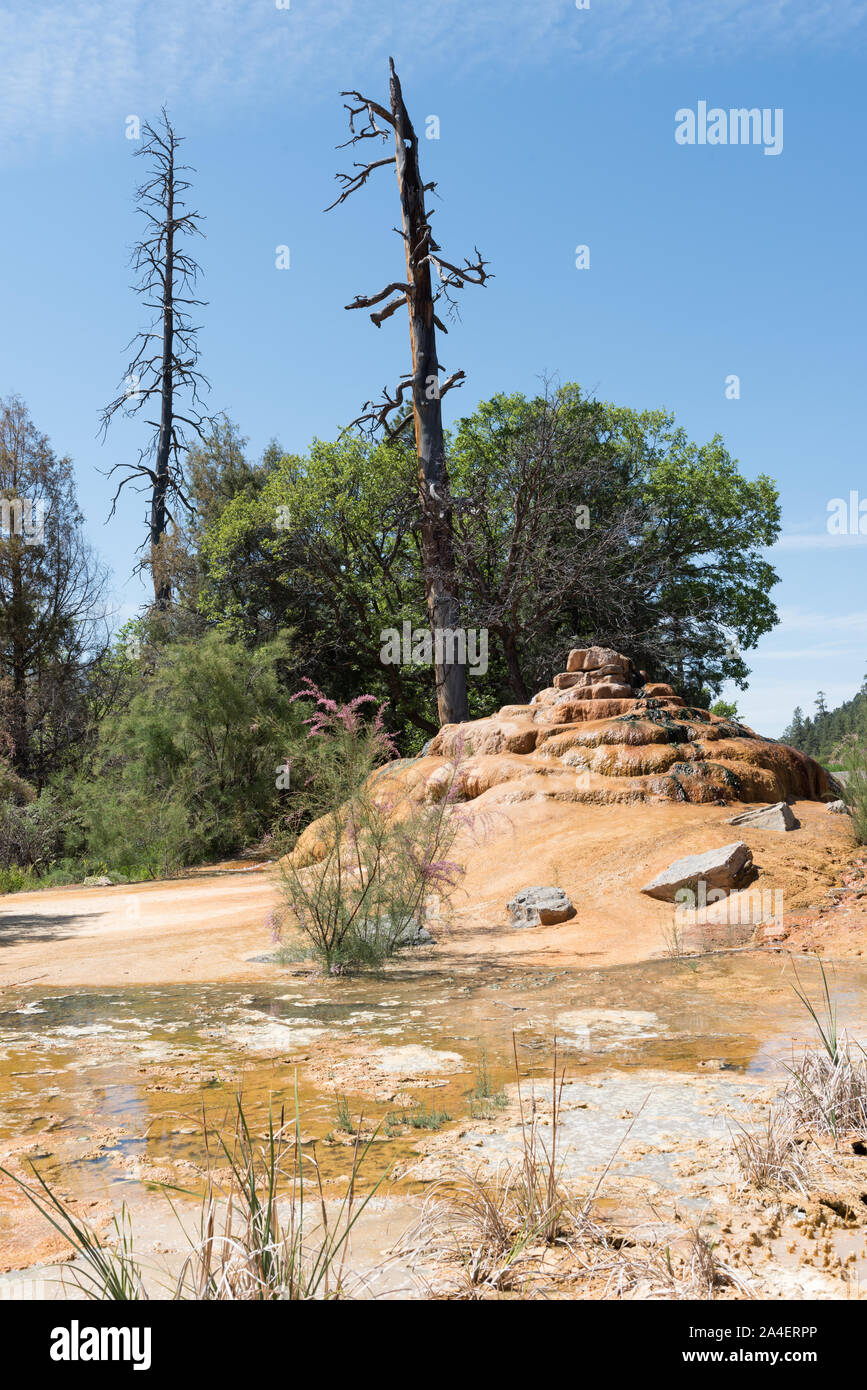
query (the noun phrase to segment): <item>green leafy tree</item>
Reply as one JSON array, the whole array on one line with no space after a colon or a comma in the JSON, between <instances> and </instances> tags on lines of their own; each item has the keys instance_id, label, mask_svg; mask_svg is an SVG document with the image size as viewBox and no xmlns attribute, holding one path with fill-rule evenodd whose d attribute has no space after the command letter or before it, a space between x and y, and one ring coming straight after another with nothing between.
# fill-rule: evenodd
<instances>
[{"instance_id":1,"label":"green leafy tree","mask_svg":"<svg viewBox=\"0 0 867 1390\"><path fill-rule=\"evenodd\" d=\"M517 699L549 675L554 655L579 641L600 641L629 652L640 664L670 677L688 700L707 702L727 678L744 687L748 673L742 654L776 623L776 610L768 595L777 578L762 552L779 534L779 502L769 478L745 479L717 436L706 445L695 445L667 412L636 412L590 400L573 384L530 400L520 395L495 397L459 423L451 456L455 497L468 499L461 514L461 588L470 617L487 620L506 652L521 653L517 663L509 656L510 688Z\"/></svg>"},{"instance_id":2,"label":"green leafy tree","mask_svg":"<svg viewBox=\"0 0 867 1390\"><path fill-rule=\"evenodd\" d=\"M769 478L745 479L718 438L703 446L693 444L664 411L639 414L586 398L577 386L569 385L532 398L497 395L458 423L449 444L454 548L462 626L489 634L488 670L468 679L472 715L528 696L548 682L571 646L594 641L622 649L659 678L672 679L688 699L708 704L727 678L744 687L748 673L743 655L777 619L768 593L777 577L762 555L780 528L777 494ZM205 621L251 644L266 639L280 628L292 629L296 676L307 676L343 701L362 690L388 700L402 749L411 751L438 726L432 668L380 660L385 629L423 628L427 622L414 458L406 445L345 439L333 443L316 441L306 455L272 456L254 482L218 506L200 536L200 611Z\"/></svg>"},{"instance_id":3,"label":"green leafy tree","mask_svg":"<svg viewBox=\"0 0 867 1390\"><path fill-rule=\"evenodd\" d=\"M12 765L19 776L39 787L66 763L81 738L87 719L85 695L89 671L107 645L105 618L105 574L83 537L83 518L77 502L71 460L55 456L47 438L37 430L22 400L13 397L0 401L0 691L0 725L7 734Z\"/></svg>"},{"instance_id":4,"label":"green leafy tree","mask_svg":"<svg viewBox=\"0 0 867 1390\"><path fill-rule=\"evenodd\" d=\"M727 701L720 699L710 705L710 712L719 717L736 720L740 718L736 701Z\"/></svg>"},{"instance_id":5,"label":"green leafy tree","mask_svg":"<svg viewBox=\"0 0 867 1390\"><path fill-rule=\"evenodd\" d=\"M288 455L270 463L260 488L235 495L206 530L201 550L205 575L200 606L207 620L251 643L266 638L281 626L291 627L297 674L327 685L336 699L351 699L360 689L390 701L398 727L434 734L439 724L431 669L382 663L383 631L409 622L413 629L427 626L415 487L415 459L407 445L370 443L353 437L332 443L315 441L306 457Z\"/></svg>"},{"instance_id":6,"label":"green leafy tree","mask_svg":"<svg viewBox=\"0 0 867 1390\"><path fill-rule=\"evenodd\" d=\"M173 642L160 649L148 649L142 661L141 683L123 712L105 721L94 757L94 777L81 780L76 797L81 851L116 868L143 864L160 874L183 864L236 851L268 832L286 802L289 787L283 769L287 741L301 717L287 690L284 671L291 659L286 639L280 635L253 650L213 632L197 640Z\"/></svg>"},{"instance_id":7,"label":"green leafy tree","mask_svg":"<svg viewBox=\"0 0 867 1390\"><path fill-rule=\"evenodd\" d=\"M247 441L228 417L223 413L211 421L200 442L189 448L185 461L185 473L190 511L185 521L163 536L160 549L174 598L173 604L163 613L149 615L148 628L150 640L161 641L201 634L208 626L199 606L205 574L203 543L209 529L216 527L223 512L235 499L254 500L281 455L278 446L272 443L259 463L250 462L245 453ZM272 623L269 632L277 631Z\"/></svg>"},{"instance_id":8,"label":"green leafy tree","mask_svg":"<svg viewBox=\"0 0 867 1390\"><path fill-rule=\"evenodd\" d=\"M652 544L661 548L660 577L653 594L654 625L651 649L686 699L699 700L706 690L716 694L726 678L745 688L749 671L742 655L778 622L770 592L778 578L763 554L779 534L780 514L777 489L765 474L749 481L741 474L718 435L705 445L694 444L666 412L651 412L637 416L628 411L622 425L624 437L632 441L642 460L642 494L649 511Z\"/></svg>"},{"instance_id":9,"label":"green leafy tree","mask_svg":"<svg viewBox=\"0 0 867 1390\"><path fill-rule=\"evenodd\" d=\"M867 693L860 691L852 698L833 710L828 709L824 693L820 691L816 703L817 712L814 718L805 718L800 707L795 710L792 721L782 735L783 740L823 762L839 764L842 749L854 745L867 744Z\"/></svg>"},{"instance_id":10,"label":"green leafy tree","mask_svg":"<svg viewBox=\"0 0 867 1390\"><path fill-rule=\"evenodd\" d=\"M799 705L794 711L791 723L783 732L781 741L801 749L805 730L805 721L803 709Z\"/></svg>"}]
</instances>

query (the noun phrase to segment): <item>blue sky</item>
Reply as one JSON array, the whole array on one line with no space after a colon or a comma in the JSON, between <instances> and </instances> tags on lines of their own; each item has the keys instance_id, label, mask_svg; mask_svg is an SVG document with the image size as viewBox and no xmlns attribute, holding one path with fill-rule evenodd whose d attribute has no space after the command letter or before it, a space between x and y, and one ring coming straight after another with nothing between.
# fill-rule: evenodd
<instances>
[{"instance_id":1,"label":"blue sky","mask_svg":"<svg viewBox=\"0 0 867 1390\"><path fill-rule=\"evenodd\" d=\"M206 216L201 347L214 410L226 409L259 453L272 436L292 451L335 434L368 398L406 369L406 324L397 315L379 330L341 306L384 285L402 269L394 181L386 169L339 210L323 214L352 153L332 148L345 137L342 87L385 99L388 55L393 53L416 125L437 114L441 138L422 142L424 175L438 181L437 233L452 259L479 245L496 276L485 290L469 289L441 354L446 369L465 368L469 382L446 398L450 419L501 388L532 391L547 372L634 408L668 407L696 440L720 432L745 473L769 472L782 488L784 534L772 557L782 580L773 592L783 621L747 658L754 672L740 709L764 733L779 734L797 703L810 710L819 687L832 706L855 693L867 669L866 536L831 536L826 525L830 499L867 496L862 420L865 376L864 177L867 0L715 0L553 0L445 0L420 8L390 0L293 0L287 10L268 0L39 3L24 7L0 7L5 76L0 93L0 144L5 214L0 223L0 394L19 391L57 450L74 457L90 538L112 569L118 615L134 611L146 592L130 575L143 531L144 500L129 494L107 525L111 487L100 471L136 454L136 427L118 419L103 446L96 437L100 409L114 394L124 367L123 349L143 320L126 261L137 230L130 199L140 168L124 129L129 114L152 119L166 102L196 174L194 203ZM674 114L703 100L710 106L783 109L783 153L768 157L758 145L677 145ZM275 269L275 247L290 246L291 270ZM590 246L590 269L574 267L578 244ZM730 374L740 377L740 399L725 399Z\"/></svg>"}]
</instances>

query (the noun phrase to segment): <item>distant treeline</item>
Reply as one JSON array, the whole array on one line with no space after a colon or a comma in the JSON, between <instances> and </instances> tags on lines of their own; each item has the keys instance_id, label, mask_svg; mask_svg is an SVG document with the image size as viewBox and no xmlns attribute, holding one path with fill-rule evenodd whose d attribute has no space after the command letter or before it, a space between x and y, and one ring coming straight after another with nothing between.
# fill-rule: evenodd
<instances>
[{"instance_id":1,"label":"distant treeline","mask_svg":"<svg viewBox=\"0 0 867 1390\"><path fill-rule=\"evenodd\" d=\"M806 717L800 707L795 709L790 725L783 731L782 740L825 763L838 761L846 743L855 739L859 742L867 741L867 677L862 688L854 697L833 710L827 710L821 691L817 699L817 711L814 717Z\"/></svg>"}]
</instances>

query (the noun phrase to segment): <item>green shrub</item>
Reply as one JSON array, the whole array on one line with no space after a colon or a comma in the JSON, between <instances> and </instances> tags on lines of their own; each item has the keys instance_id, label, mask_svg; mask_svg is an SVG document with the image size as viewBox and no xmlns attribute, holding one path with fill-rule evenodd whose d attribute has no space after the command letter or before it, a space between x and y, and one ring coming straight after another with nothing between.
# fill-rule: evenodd
<instances>
[{"instance_id":1,"label":"green shrub","mask_svg":"<svg viewBox=\"0 0 867 1390\"><path fill-rule=\"evenodd\" d=\"M843 785L843 798L850 810L853 830L858 844L867 844L867 745L855 735L849 735L835 752L835 757L841 767L848 775Z\"/></svg>"},{"instance_id":2,"label":"green shrub","mask_svg":"<svg viewBox=\"0 0 867 1390\"><path fill-rule=\"evenodd\" d=\"M424 940L425 923L447 902L463 870L446 857L461 824L469 818L456 810L457 768L443 784L441 798L432 804L414 801L394 774L401 764L392 760L394 747L382 721L382 708L368 721L362 717L362 707L374 697L362 696L340 707L309 683L304 693L314 704L306 736L295 737L288 752L296 830L316 820L317 844L311 853L314 863L293 854L280 863L284 909L275 933L281 940L286 932L300 931L328 971L376 964Z\"/></svg>"},{"instance_id":3,"label":"green shrub","mask_svg":"<svg viewBox=\"0 0 867 1390\"><path fill-rule=\"evenodd\" d=\"M390 1112L386 1117L384 1128L387 1137L394 1137L406 1128L429 1131L438 1131L453 1118L447 1110L438 1110L434 1104L429 1109L423 1101L408 1109Z\"/></svg>"},{"instance_id":4,"label":"green shrub","mask_svg":"<svg viewBox=\"0 0 867 1390\"><path fill-rule=\"evenodd\" d=\"M9 799L0 805L0 865L8 869L13 866L22 866L40 873L55 856L61 844L68 816L61 809L55 796L47 790L33 800L21 803Z\"/></svg>"},{"instance_id":5,"label":"green shrub","mask_svg":"<svg viewBox=\"0 0 867 1390\"><path fill-rule=\"evenodd\" d=\"M739 719L738 707L736 702L719 699L709 707L709 712L722 718L735 719Z\"/></svg>"},{"instance_id":6,"label":"green shrub","mask_svg":"<svg viewBox=\"0 0 867 1390\"><path fill-rule=\"evenodd\" d=\"M0 800L4 803L11 801L21 804L32 801L36 795L34 788L18 776L13 769L6 755L6 750L12 749L11 739L0 729Z\"/></svg>"},{"instance_id":7,"label":"green shrub","mask_svg":"<svg viewBox=\"0 0 867 1390\"><path fill-rule=\"evenodd\" d=\"M288 738L300 727L301 714L282 682L288 647L283 636L252 651L213 632L199 639L171 643L152 654L152 669L143 670L140 687L123 713L104 723L95 756L93 777L79 781L76 794L79 843L69 845L81 857L102 859L109 872L120 872L130 879L168 875L184 865L231 854L265 834L287 797L278 772Z\"/></svg>"},{"instance_id":8,"label":"green shrub","mask_svg":"<svg viewBox=\"0 0 867 1390\"><path fill-rule=\"evenodd\" d=\"M17 865L0 867L0 893L14 893L24 891L35 886L39 882L29 868L22 868Z\"/></svg>"},{"instance_id":9,"label":"green shrub","mask_svg":"<svg viewBox=\"0 0 867 1390\"><path fill-rule=\"evenodd\" d=\"M469 1110L473 1119L491 1119L494 1113L507 1107L508 1098L502 1084L495 1085L488 1066L487 1051L482 1047L477 1061L475 1083L469 1094Z\"/></svg>"}]
</instances>

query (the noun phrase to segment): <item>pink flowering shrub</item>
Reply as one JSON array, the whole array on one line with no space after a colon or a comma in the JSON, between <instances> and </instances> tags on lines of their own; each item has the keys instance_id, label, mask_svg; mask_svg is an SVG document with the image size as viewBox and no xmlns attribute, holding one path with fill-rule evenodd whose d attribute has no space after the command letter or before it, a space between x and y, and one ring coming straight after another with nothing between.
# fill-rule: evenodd
<instances>
[{"instance_id":1,"label":"pink flowering shrub","mask_svg":"<svg viewBox=\"0 0 867 1390\"><path fill-rule=\"evenodd\" d=\"M368 694L340 706L308 681L295 698L311 701L311 713L305 720L306 734L295 740L286 757L296 832L315 821L318 857L314 863L296 863L292 854L281 862L282 907L275 933L285 946L300 934L327 971L338 971L381 962L397 952L428 941L431 918L440 921L464 871L449 855L462 821L458 800L457 765L435 803L423 802L411 793L400 773L405 769L383 720L384 707Z\"/></svg>"}]
</instances>

